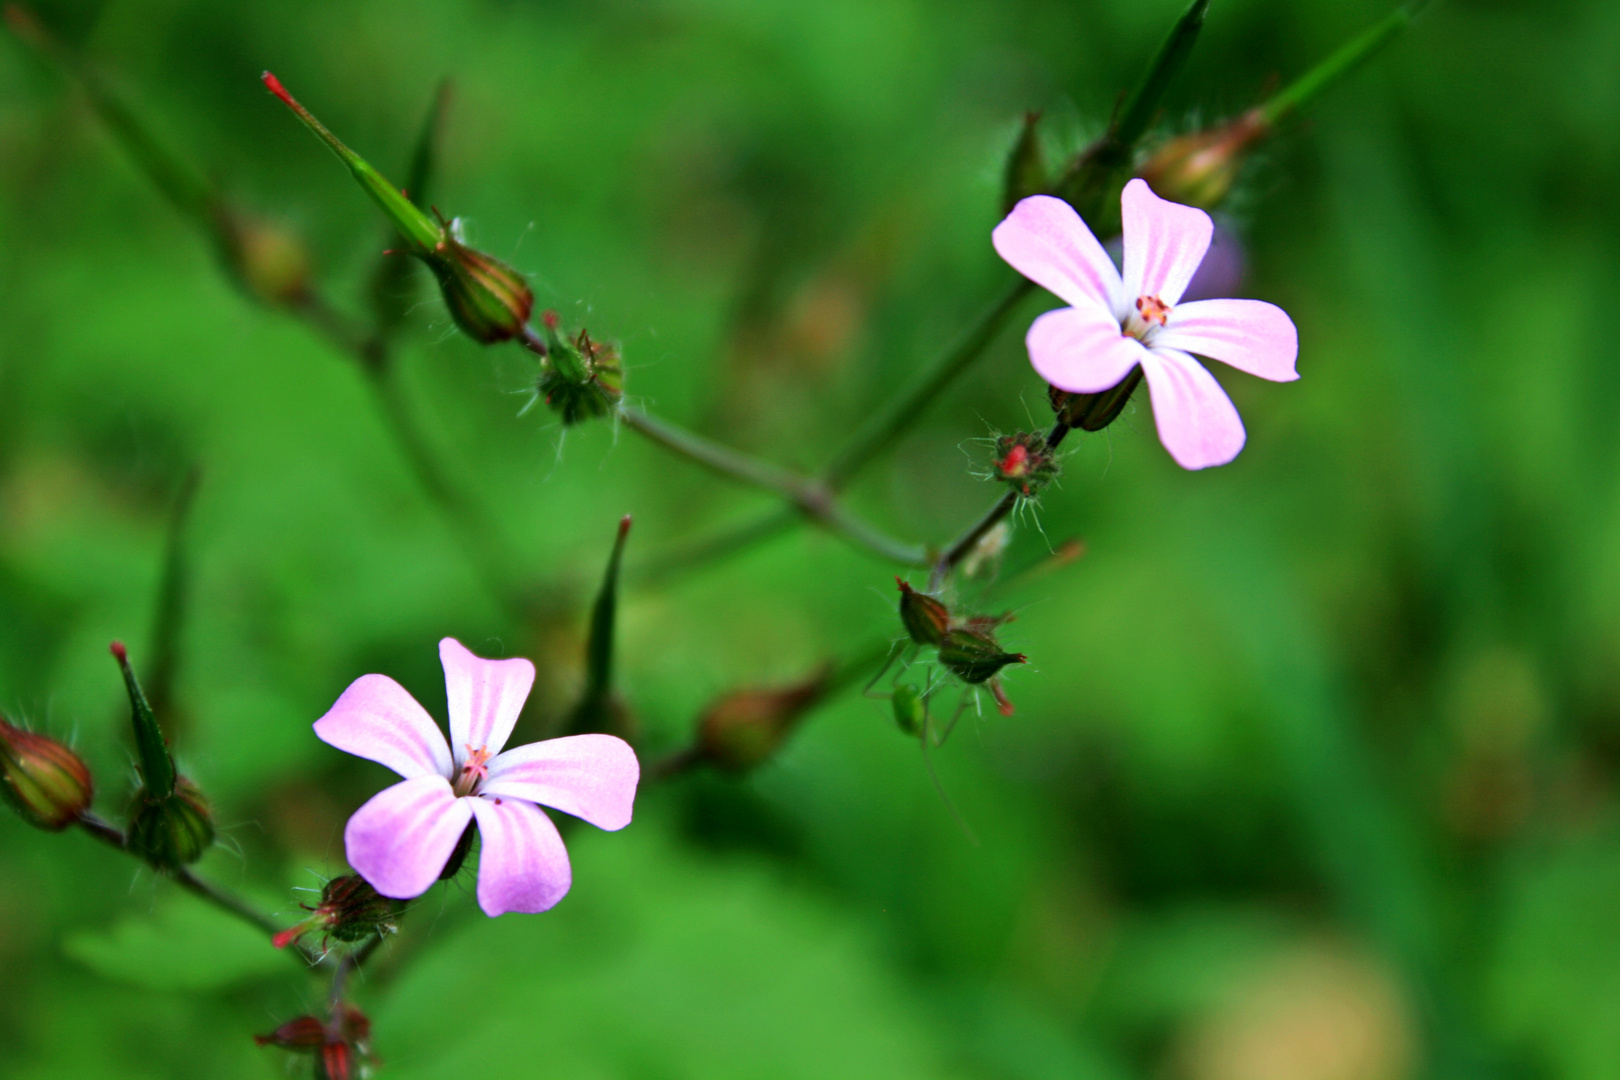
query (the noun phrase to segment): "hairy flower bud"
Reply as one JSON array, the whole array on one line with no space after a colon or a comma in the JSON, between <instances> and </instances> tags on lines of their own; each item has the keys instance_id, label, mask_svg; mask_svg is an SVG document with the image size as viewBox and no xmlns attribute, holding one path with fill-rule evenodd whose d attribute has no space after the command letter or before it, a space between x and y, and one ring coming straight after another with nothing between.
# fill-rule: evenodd
<instances>
[{"instance_id":1,"label":"hairy flower bud","mask_svg":"<svg viewBox=\"0 0 1620 1080\"><path fill-rule=\"evenodd\" d=\"M896 581L901 594L899 605L900 618L911 640L919 645L936 646L942 641L950 625L950 614L944 603L932 596L917 591L902 579L897 577Z\"/></svg>"},{"instance_id":2,"label":"hairy flower bud","mask_svg":"<svg viewBox=\"0 0 1620 1080\"><path fill-rule=\"evenodd\" d=\"M802 682L781 688L745 688L728 693L710 705L701 717L698 736L698 749L703 758L724 772L739 773L755 767L771 757L791 733L810 708L819 702L830 686L833 670L828 664Z\"/></svg>"},{"instance_id":3,"label":"hairy flower bud","mask_svg":"<svg viewBox=\"0 0 1620 1080\"><path fill-rule=\"evenodd\" d=\"M1060 470L1060 462L1053 450L1049 447L1045 436L1038 433L1018 433L997 438L993 466L995 479L1005 482L1022 498L1035 499L1046 485L1056 478Z\"/></svg>"},{"instance_id":4,"label":"hairy flower bud","mask_svg":"<svg viewBox=\"0 0 1620 1080\"><path fill-rule=\"evenodd\" d=\"M623 380L621 363L616 346L593 341L584 329L572 340L559 333L559 320L555 313L548 311L542 317L547 349L537 387L538 394L558 413L566 426L609 415L622 397Z\"/></svg>"},{"instance_id":5,"label":"hairy flower bud","mask_svg":"<svg viewBox=\"0 0 1620 1080\"><path fill-rule=\"evenodd\" d=\"M419 254L437 279L446 305L454 321L468 336L482 344L500 343L521 335L525 331L534 301L532 290L519 272L491 256L467 246L461 241L459 220L443 224L443 235L437 244Z\"/></svg>"},{"instance_id":6,"label":"hairy flower bud","mask_svg":"<svg viewBox=\"0 0 1620 1080\"><path fill-rule=\"evenodd\" d=\"M173 871L197 861L213 843L215 834L207 804L199 790L185 777L177 777L170 793L164 797L144 788L138 793L131 808L127 837L128 849L158 870Z\"/></svg>"},{"instance_id":7,"label":"hairy flower bud","mask_svg":"<svg viewBox=\"0 0 1620 1080\"><path fill-rule=\"evenodd\" d=\"M1262 109L1256 108L1221 126L1170 139L1151 156L1138 173L1161 198L1209 209L1223 201L1237 177L1249 150L1272 131Z\"/></svg>"},{"instance_id":8,"label":"hairy flower bud","mask_svg":"<svg viewBox=\"0 0 1620 1080\"><path fill-rule=\"evenodd\" d=\"M1026 662L1027 656L1004 651L996 641L992 631L979 620L980 625L967 625L951 629L941 643L938 656L941 663L965 682L974 685L986 682L1007 665Z\"/></svg>"},{"instance_id":9,"label":"hairy flower bud","mask_svg":"<svg viewBox=\"0 0 1620 1080\"><path fill-rule=\"evenodd\" d=\"M325 938L350 943L366 940L372 936L389 934L397 929L397 914L395 902L382 896L359 875L349 874L332 879L323 889L320 901L314 906L300 905L312 915L272 938L275 948L284 948L307 933L318 930Z\"/></svg>"},{"instance_id":10,"label":"hairy flower bud","mask_svg":"<svg viewBox=\"0 0 1620 1080\"><path fill-rule=\"evenodd\" d=\"M93 791L91 774L83 761L69 748L56 740L20 729L0 717L0 792L19 814L35 825L52 831L63 829L78 819L90 807Z\"/></svg>"}]
</instances>

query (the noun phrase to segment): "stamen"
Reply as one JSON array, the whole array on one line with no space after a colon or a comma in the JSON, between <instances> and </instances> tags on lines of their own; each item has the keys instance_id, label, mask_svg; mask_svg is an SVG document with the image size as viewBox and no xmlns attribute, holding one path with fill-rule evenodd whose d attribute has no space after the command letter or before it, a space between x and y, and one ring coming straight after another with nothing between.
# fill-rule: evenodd
<instances>
[{"instance_id":1,"label":"stamen","mask_svg":"<svg viewBox=\"0 0 1620 1080\"><path fill-rule=\"evenodd\" d=\"M453 787L453 793L458 797L464 797L475 793L479 785L488 775L487 763L493 755L484 747L474 748L469 744L464 744L467 754L467 758Z\"/></svg>"}]
</instances>

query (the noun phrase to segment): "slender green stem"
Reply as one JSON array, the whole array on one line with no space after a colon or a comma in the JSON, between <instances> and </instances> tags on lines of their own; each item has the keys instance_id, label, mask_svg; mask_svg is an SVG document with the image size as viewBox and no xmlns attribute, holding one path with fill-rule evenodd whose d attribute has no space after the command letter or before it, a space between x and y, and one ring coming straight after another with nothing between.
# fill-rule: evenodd
<instances>
[{"instance_id":1,"label":"slender green stem","mask_svg":"<svg viewBox=\"0 0 1620 1080\"><path fill-rule=\"evenodd\" d=\"M201 470L194 466L187 473L170 514L166 539L164 560L152 637L153 643L152 661L147 680L153 712L170 716L175 677L179 667L180 647L189 582L189 567L185 543L185 528L201 477Z\"/></svg>"},{"instance_id":2,"label":"slender green stem","mask_svg":"<svg viewBox=\"0 0 1620 1080\"><path fill-rule=\"evenodd\" d=\"M1258 108L1267 125L1275 126L1311 104L1327 90L1357 70L1410 25L1413 16L1425 5L1420 3L1406 5L1394 11L1336 51Z\"/></svg>"},{"instance_id":3,"label":"slender green stem","mask_svg":"<svg viewBox=\"0 0 1620 1080\"><path fill-rule=\"evenodd\" d=\"M238 896L198 875L188 868L183 868L164 875L186 890L270 936L275 936L282 928L277 921ZM128 852L126 835L122 830L92 814L81 815L77 823L83 831L100 841L121 851ZM317 964L317 958L302 946L296 946L295 954L302 966Z\"/></svg>"},{"instance_id":4,"label":"slender green stem","mask_svg":"<svg viewBox=\"0 0 1620 1080\"><path fill-rule=\"evenodd\" d=\"M792 503L800 513L832 532L886 559L908 565L927 565L926 549L891 538L848 510L825 485L781 467L741 453L638 410L622 407L617 414L626 425L659 445L728 478L768 491Z\"/></svg>"}]
</instances>

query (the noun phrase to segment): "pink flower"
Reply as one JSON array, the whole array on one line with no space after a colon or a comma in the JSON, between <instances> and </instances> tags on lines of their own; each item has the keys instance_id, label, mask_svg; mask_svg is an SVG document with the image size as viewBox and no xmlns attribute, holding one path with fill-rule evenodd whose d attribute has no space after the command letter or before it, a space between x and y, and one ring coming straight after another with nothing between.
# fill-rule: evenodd
<instances>
[{"instance_id":1,"label":"pink flower","mask_svg":"<svg viewBox=\"0 0 1620 1080\"><path fill-rule=\"evenodd\" d=\"M1297 332L1287 314L1274 305L1256 300L1222 299L1181 302L1182 295L1209 248L1213 226L1205 211L1159 199L1142 179L1132 179L1121 193L1124 243L1123 277L1080 216L1061 199L1038 195L1021 200L992 233L996 251L1017 270L1073 306L1044 313L1032 325L1025 340L1034 368L1053 386L1072 393L1095 393L1114 387L1139 365L1147 381L1159 436L1172 457L1185 468L1198 469L1230 462L1244 446L1245 432L1235 407L1214 378L1190 353L1214 358L1245 372L1274 381L1296 380Z\"/></svg>"},{"instance_id":2,"label":"pink flower","mask_svg":"<svg viewBox=\"0 0 1620 1080\"><path fill-rule=\"evenodd\" d=\"M344 833L349 864L383 896L406 900L424 893L437 879L469 823L476 819L482 838L476 897L490 917L509 912L542 912L557 904L571 887L571 865L558 831L537 803L549 806L611 831L629 824L640 767L632 749L616 736L588 734L528 744L501 753L532 686L536 671L527 659L487 660L475 656L449 637L439 643L445 674L452 750L431 717L396 681L374 673L356 680L313 727L318 737L336 748L384 764L406 778L373 797L351 816Z\"/></svg>"}]
</instances>

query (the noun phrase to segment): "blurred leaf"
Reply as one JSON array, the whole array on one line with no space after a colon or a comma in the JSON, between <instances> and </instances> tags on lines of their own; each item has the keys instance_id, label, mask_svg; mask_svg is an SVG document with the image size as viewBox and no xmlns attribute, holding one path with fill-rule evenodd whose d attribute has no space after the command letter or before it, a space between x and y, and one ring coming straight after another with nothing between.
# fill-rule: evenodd
<instances>
[{"instance_id":1,"label":"blurred leaf","mask_svg":"<svg viewBox=\"0 0 1620 1080\"><path fill-rule=\"evenodd\" d=\"M81 930L69 934L63 941L63 952L104 977L157 990L212 990L247 980L288 971L286 957L272 948L268 939L232 917L190 895L176 893L161 900L151 913L127 916L106 930Z\"/></svg>"}]
</instances>

